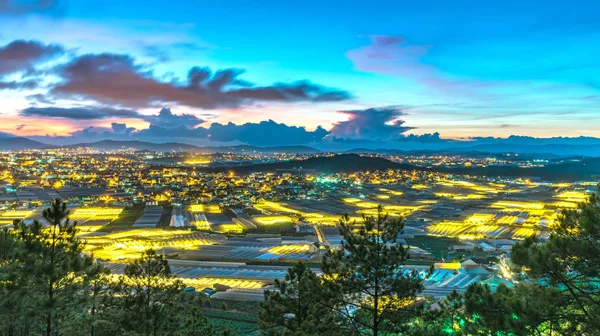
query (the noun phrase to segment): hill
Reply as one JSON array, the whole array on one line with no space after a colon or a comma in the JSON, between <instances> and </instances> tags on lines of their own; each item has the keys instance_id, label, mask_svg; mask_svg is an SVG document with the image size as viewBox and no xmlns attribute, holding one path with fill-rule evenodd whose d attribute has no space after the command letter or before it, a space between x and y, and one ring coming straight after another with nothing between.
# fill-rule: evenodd
<instances>
[{"instance_id":1,"label":"hill","mask_svg":"<svg viewBox=\"0 0 600 336\"><path fill-rule=\"evenodd\" d=\"M82 147L93 148L103 150L115 150L128 149L152 151L164 152L175 151L197 151L199 147L192 145L180 143L159 143L161 144L141 141L128 141L106 140L89 143L79 143L71 145L61 146L61 148L75 148Z\"/></svg>"},{"instance_id":2,"label":"hill","mask_svg":"<svg viewBox=\"0 0 600 336\"><path fill-rule=\"evenodd\" d=\"M342 154L333 156L319 157L314 157L304 160L296 160L262 164L255 164L231 168L214 168L213 171L228 171L232 170L239 173L260 172L266 172L282 170L307 170L325 173L351 172L396 169L414 170L415 169L426 169L407 164L399 164L383 158L361 156L357 154Z\"/></svg>"},{"instance_id":3,"label":"hill","mask_svg":"<svg viewBox=\"0 0 600 336\"><path fill-rule=\"evenodd\" d=\"M246 145L226 146L208 146L204 147L181 143L172 142L168 143L155 143L140 141L125 141L103 140L98 142L88 143L78 143L73 145L63 146L61 148L71 148L84 147L105 150L113 150L128 149L163 152L169 152L173 151L178 152L213 153L233 152L234 153L251 153L255 152L262 153L316 153L321 152L314 148L306 146L290 146L262 147Z\"/></svg>"},{"instance_id":4,"label":"hill","mask_svg":"<svg viewBox=\"0 0 600 336\"><path fill-rule=\"evenodd\" d=\"M492 176L532 178L537 177L549 181L567 181L587 180L600 174L600 158L585 158L566 161L562 163L551 164L544 167L527 168L513 167L457 168L429 168L393 162L383 158L363 156L356 154L342 154L324 157L315 157L304 160L297 160L264 164L255 164L237 167L221 168L207 168L208 171L233 171L244 174L254 172L270 172L286 170L298 170L313 171L321 173L331 173L365 171L386 170L391 169L428 171L463 175Z\"/></svg>"},{"instance_id":5,"label":"hill","mask_svg":"<svg viewBox=\"0 0 600 336\"><path fill-rule=\"evenodd\" d=\"M45 148L50 146L48 145L37 141L22 137L3 137L0 141L0 150L17 150L36 149L40 149Z\"/></svg>"},{"instance_id":6,"label":"hill","mask_svg":"<svg viewBox=\"0 0 600 336\"><path fill-rule=\"evenodd\" d=\"M538 177L543 180L554 181L563 181L565 182L590 179L596 176L600 176L600 158L580 158L582 159L570 160L560 163L552 164L541 167L526 168L512 167L497 167L475 168L454 168L444 170L447 172L458 174L496 176L523 177Z\"/></svg>"}]
</instances>

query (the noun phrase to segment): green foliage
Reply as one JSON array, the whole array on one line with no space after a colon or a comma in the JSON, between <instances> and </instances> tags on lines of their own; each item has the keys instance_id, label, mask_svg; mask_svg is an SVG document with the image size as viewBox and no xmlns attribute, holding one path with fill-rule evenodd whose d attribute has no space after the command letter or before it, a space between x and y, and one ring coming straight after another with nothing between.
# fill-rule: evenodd
<instances>
[{"instance_id":1,"label":"green foliage","mask_svg":"<svg viewBox=\"0 0 600 336\"><path fill-rule=\"evenodd\" d=\"M228 336L241 335L254 335L259 329L259 325L247 322L233 320L217 318L212 318L212 317L208 320L216 331L214 335Z\"/></svg>"},{"instance_id":2,"label":"green foliage","mask_svg":"<svg viewBox=\"0 0 600 336\"><path fill-rule=\"evenodd\" d=\"M300 263L289 269L285 279L275 283L278 291L266 292L260 316L262 328L271 334L282 335L348 334L373 335L396 333L409 329L410 324L421 311L420 306L415 304L416 295L424 288L416 273L405 274L402 267L408 258L408 249L398 242L398 237L404 226L403 220L388 218L380 206L377 217L364 217L362 225L358 225L345 216L340 220L340 232L343 237L342 248L325 254L321 267L324 275L320 278Z\"/></svg>"},{"instance_id":3,"label":"green foliage","mask_svg":"<svg viewBox=\"0 0 600 336\"><path fill-rule=\"evenodd\" d=\"M11 336L47 335L52 336L109 335L113 336L126 335L211 335L215 332L200 310L199 300L203 299L202 294L189 294L182 291L183 285L172 277L166 259L152 251L146 251L141 258L126 266L124 274L116 284L107 269L84 254L82 243L76 238L76 224L69 220L66 205L57 200L43 214L45 226L35 220L30 226L22 222L15 222L15 230L4 229L0 230L0 334Z\"/></svg>"},{"instance_id":4,"label":"green foliage","mask_svg":"<svg viewBox=\"0 0 600 336\"><path fill-rule=\"evenodd\" d=\"M513 247L511 260L521 271L523 280L511 288L501 284L494 292L486 285L476 284L468 288L464 296L464 306L459 317L465 324L451 329L445 327L449 321L447 312L437 311L435 317L431 319L430 325L436 324L439 329L452 331L447 334L482 335L554 335L558 336L579 335L598 335L600 328L600 208L598 195L593 195L588 202L581 204L579 209L566 211L562 213L548 240L542 241L535 237L528 238ZM423 333L423 335L435 335L435 333Z\"/></svg>"},{"instance_id":5,"label":"green foliage","mask_svg":"<svg viewBox=\"0 0 600 336\"><path fill-rule=\"evenodd\" d=\"M93 265L92 260L82 254L82 245L76 237L76 223L72 223L68 218L69 213L64 203L57 200L42 214L47 227L43 227L37 219L30 225L15 221L15 230L11 232L3 231L2 238L7 245L3 246L1 275L2 281L2 305L8 318L2 322L8 324L7 328L11 333L54 335L69 324L69 318L76 313L73 308L79 306L84 298L78 293L84 288L87 275L86 271Z\"/></svg>"},{"instance_id":6,"label":"green foliage","mask_svg":"<svg viewBox=\"0 0 600 336\"><path fill-rule=\"evenodd\" d=\"M422 282L416 273L404 274L403 265L409 257L408 248L398 242L398 236L403 232L404 224L403 218L389 218L379 206L377 217L363 217L363 225L358 226L345 215L340 222L340 232L343 237L342 248L336 251L330 251L324 256L322 268L326 280L326 294L335 304L336 310L350 321L355 331L360 334L376 335L402 331L419 313L420 307L414 304L417 294L423 290Z\"/></svg>"},{"instance_id":7,"label":"green foliage","mask_svg":"<svg viewBox=\"0 0 600 336\"><path fill-rule=\"evenodd\" d=\"M275 285L278 291L265 291L265 302L261 306L260 315L260 322L261 328L271 335L302 335L335 334L335 325L334 316L329 308L323 304L319 289L323 283L315 273L300 262L288 270L284 280L276 280Z\"/></svg>"},{"instance_id":8,"label":"green foliage","mask_svg":"<svg viewBox=\"0 0 600 336\"><path fill-rule=\"evenodd\" d=\"M580 205L579 209L566 211L561 214L558 224L553 230L547 242L541 242L536 237L531 237L514 246L511 259L514 264L522 266L526 276L537 284L540 290L550 293L547 304L554 305L559 305L560 318L545 323L552 324L554 329L566 330L580 334L590 334L600 329L600 200L598 195L592 195L588 201Z\"/></svg>"}]
</instances>

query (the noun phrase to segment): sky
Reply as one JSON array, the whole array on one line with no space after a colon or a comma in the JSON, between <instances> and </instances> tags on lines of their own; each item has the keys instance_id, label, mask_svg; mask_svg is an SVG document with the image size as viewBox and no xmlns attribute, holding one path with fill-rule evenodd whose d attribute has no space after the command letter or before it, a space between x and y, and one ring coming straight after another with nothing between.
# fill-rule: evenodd
<instances>
[{"instance_id":1,"label":"sky","mask_svg":"<svg viewBox=\"0 0 600 336\"><path fill-rule=\"evenodd\" d=\"M24 136L54 144L105 139L143 139L158 142L177 140L196 143L246 143L262 145L368 141L387 142L408 139L427 142L433 138L470 140L488 137L504 138L514 135L543 138L560 137L600 137L600 21L597 17L599 1L442 1L224 0L220 1L0 0L0 133Z\"/></svg>"}]
</instances>

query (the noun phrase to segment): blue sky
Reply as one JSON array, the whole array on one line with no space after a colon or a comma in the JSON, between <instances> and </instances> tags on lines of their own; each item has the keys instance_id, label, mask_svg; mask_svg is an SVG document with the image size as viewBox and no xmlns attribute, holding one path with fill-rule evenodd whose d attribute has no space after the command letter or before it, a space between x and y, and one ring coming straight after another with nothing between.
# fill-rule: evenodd
<instances>
[{"instance_id":1,"label":"blue sky","mask_svg":"<svg viewBox=\"0 0 600 336\"><path fill-rule=\"evenodd\" d=\"M34 62L38 85L0 90L4 106L0 116L4 121L0 131L13 134L63 136L92 126L98 131L109 130L112 123L122 123L139 130L159 125L157 119L143 116L156 115L163 106L171 109L173 115L195 115L205 128L215 122L241 124L271 120L291 126L304 126L309 132L320 126L340 137L374 137L377 132L361 132L403 121L392 136L440 132L441 137L454 138L485 136L507 137L514 134L541 137L566 136L600 136L600 19L600 3L593 1L330 1L136 1L50 1L52 7L36 7L36 1L7 0L6 5L0 0L0 49L16 40L34 41L43 46L55 43L65 49L62 54ZM278 85L308 81L324 91L309 97L271 98L248 96L234 103L221 101L217 104L196 104L194 99L180 99L179 91L156 100L155 94L144 103L106 92L106 87L54 90L54 86L69 80L57 69L86 55L98 55L103 53L127 55L143 77L152 77L157 83L184 82L193 66L209 67L214 71L230 68L244 69L239 78L255 86L280 89ZM98 119L81 119L42 112L27 116L22 111L28 108L115 108L136 110L140 115L126 118L109 113ZM388 118L359 118L363 124L355 122L357 114L347 112L391 106L397 111ZM20 69L0 77L0 82L27 81L32 71ZM331 90L344 91L345 95L328 98Z\"/></svg>"}]
</instances>

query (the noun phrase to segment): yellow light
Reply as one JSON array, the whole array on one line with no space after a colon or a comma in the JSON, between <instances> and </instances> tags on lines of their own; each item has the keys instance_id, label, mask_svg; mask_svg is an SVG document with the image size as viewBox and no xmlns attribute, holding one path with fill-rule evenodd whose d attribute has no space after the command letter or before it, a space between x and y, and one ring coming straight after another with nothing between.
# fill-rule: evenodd
<instances>
[{"instance_id":1,"label":"yellow light","mask_svg":"<svg viewBox=\"0 0 600 336\"><path fill-rule=\"evenodd\" d=\"M468 224L484 224L490 222L494 215L490 214L480 214L476 213L474 214L468 218L464 221Z\"/></svg>"},{"instance_id":2,"label":"yellow light","mask_svg":"<svg viewBox=\"0 0 600 336\"><path fill-rule=\"evenodd\" d=\"M543 204L545 203L526 202L516 201L498 201L491 206L494 208L510 208L531 209L543 209L545 205Z\"/></svg>"},{"instance_id":3,"label":"yellow light","mask_svg":"<svg viewBox=\"0 0 600 336\"><path fill-rule=\"evenodd\" d=\"M1 214L2 217L15 218L20 219L24 218L28 216L33 212L29 210L13 210L11 211L7 211Z\"/></svg>"},{"instance_id":4,"label":"yellow light","mask_svg":"<svg viewBox=\"0 0 600 336\"><path fill-rule=\"evenodd\" d=\"M190 212L207 213L219 213L221 212L219 206L217 205L192 204L188 208Z\"/></svg>"},{"instance_id":5,"label":"yellow light","mask_svg":"<svg viewBox=\"0 0 600 336\"><path fill-rule=\"evenodd\" d=\"M310 245L308 244L285 244L287 245L282 245L274 247L268 250L269 253L280 255L295 253L305 253L309 251L310 249Z\"/></svg>"}]
</instances>

